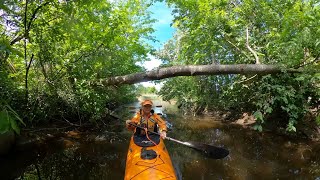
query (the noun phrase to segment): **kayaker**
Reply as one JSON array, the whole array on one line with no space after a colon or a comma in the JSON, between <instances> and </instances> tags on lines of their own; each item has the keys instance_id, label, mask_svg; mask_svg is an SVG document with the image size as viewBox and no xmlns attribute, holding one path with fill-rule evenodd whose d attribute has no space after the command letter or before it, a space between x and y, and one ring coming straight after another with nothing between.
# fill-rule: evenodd
<instances>
[{"instance_id":1,"label":"kayaker","mask_svg":"<svg viewBox=\"0 0 320 180\"><path fill-rule=\"evenodd\" d=\"M137 128L134 126L130 125L130 123L133 123L143 127L147 127L149 132L150 131L157 132L157 128L156 124L158 124L159 125L160 135L163 139L166 137L166 133L167 129L166 125L166 121L164 120L158 115L152 111L153 102L150 100L146 100L141 103L141 108L131 120L127 120L126 122L126 126L128 130L134 131L136 133L145 134L145 131Z\"/></svg>"}]
</instances>

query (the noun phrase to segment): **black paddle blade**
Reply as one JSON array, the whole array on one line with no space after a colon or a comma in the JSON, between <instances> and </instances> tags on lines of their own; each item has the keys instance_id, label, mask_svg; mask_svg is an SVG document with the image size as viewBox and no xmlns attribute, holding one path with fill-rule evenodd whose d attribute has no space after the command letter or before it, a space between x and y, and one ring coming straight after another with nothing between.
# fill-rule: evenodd
<instances>
[{"instance_id":1,"label":"black paddle blade","mask_svg":"<svg viewBox=\"0 0 320 180\"><path fill-rule=\"evenodd\" d=\"M196 142L187 142L191 144L189 147L193 148L205 154L207 157L215 159L220 159L224 158L229 155L229 151L226 149L219 147L214 146L212 145L204 144Z\"/></svg>"}]
</instances>

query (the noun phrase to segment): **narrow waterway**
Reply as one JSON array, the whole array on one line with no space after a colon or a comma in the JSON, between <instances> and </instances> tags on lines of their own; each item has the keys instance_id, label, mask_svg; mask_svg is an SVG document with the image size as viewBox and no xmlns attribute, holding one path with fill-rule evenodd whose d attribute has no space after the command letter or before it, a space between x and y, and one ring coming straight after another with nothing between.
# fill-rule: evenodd
<instances>
[{"instance_id":1,"label":"narrow waterway","mask_svg":"<svg viewBox=\"0 0 320 180\"><path fill-rule=\"evenodd\" d=\"M261 133L232 124L223 123L212 117L191 117L179 114L175 106L170 105L159 100L154 103L163 107L155 107L156 112L167 114L174 128L166 135L184 141L196 141L224 147L230 151L230 155L224 159L218 160L210 159L191 149L172 142L165 141L167 147L180 179L187 180L201 179L202 180L225 179L320 179L320 144L304 140L294 139L269 133ZM125 170L126 155L129 143L130 133L125 129L124 121L114 121L112 127L93 133L89 131L80 133L70 132L59 138L54 138L44 143L41 147L37 146L28 151L13 154L0 162L1 179L46 179L123 179ZM129 113L120 115L126 117L132 116L140 105L136 103L127 106L120 111Z\"/></svg>"}]
</instances>

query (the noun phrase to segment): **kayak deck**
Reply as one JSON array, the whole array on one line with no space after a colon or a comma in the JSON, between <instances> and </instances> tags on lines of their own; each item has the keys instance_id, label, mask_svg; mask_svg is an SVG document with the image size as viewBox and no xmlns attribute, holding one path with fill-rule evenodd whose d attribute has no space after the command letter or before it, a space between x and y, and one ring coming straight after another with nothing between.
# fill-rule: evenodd
<instances>
[{"instance_id":1,"label":"kayak deck","mask_svg":"<svg viewBox=\"0 0 320 180\"><path fill-rule=\"evenodd\" d=\"M164 143L160 137L160 141L157 141L158 145L145 147L139 146L134 142L134 138L132 135L130 142L129 148L127 156L125 175L125 180L149 180L153 179L158 180L162 179L169 180L177 180L176 175L169 155Z\"/></svg>"}]
</instances>

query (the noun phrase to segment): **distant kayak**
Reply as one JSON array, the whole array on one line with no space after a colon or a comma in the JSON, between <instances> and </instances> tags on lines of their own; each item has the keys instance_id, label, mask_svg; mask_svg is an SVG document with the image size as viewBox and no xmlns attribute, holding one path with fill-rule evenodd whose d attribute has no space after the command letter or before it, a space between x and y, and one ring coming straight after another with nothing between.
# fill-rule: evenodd
<instances>
[{"instance_id":1,"label":"distant kayak","mask_svg":"<svg viewBox=\"0 0 320 180\"><path fill-rule=\"evenodd\" d=\"M158 135L149 135L149 138L153 141L151 141L145 136L133 135L131 138L127 156L125 174L125 180L158 180L162 179L169 180L177 180L174 168L171 161L170 157L163 141Z\"/></svg>"}]
</instances>

